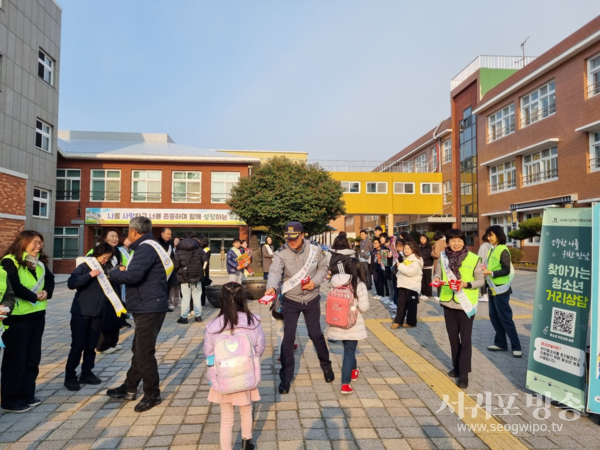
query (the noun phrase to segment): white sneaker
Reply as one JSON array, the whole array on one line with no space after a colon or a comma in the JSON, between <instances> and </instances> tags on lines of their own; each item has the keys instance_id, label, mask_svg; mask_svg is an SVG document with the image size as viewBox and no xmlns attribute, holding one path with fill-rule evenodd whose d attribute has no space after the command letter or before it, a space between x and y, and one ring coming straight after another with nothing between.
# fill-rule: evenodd
<instances>
[{"instance_id":1,"label":"white sneaker","mask_svg":"<svg viewBox=\"0 0 600 450\"><path fill-rule=\"evenodd\" d=\"M376 299L381 299L381 297L377 295L373 295L373 298Z\"/></svg>"},{"instance_id":2,"label":"white sneaker","mask_svg":"<svg viewBox=\"0 0 600 450\"><path fill-rule=\"evenodd\" d=\"M489 299L487 294L479 298L479 302L489 302Z\"/></svg>"},{"instance_id":3,"label":"white sneaker","mask_svg":"<svg viewBox=\"0 0 600 450\"><path fill-rule=\"evenodd\" d=\"M336 342L340 341L340 339L332 337L329 337L327 338L329 342Z\"/></svg>"},{"instance_id":4,"label":"white sneaker","mask_svg":"<svg viewBox=\"0 0 600 450\"><path fill-rule=\"evenodd\" d=\"M428 300L429 298L428 296L422 295L419 297L421 300Z\"/></svg>"},{"instance_id":5,"label":"white sneaker","mask_svg":"<svg viewBox=\"0 0 600 450\"><path fill-rule=\"evenodd\" d=\"M104 354L111 354L117 351L116 350L115 348L110 348L104 351L100 352L97 353Z\"/></svg>"},{"instance_id":6,"label":"white sneaker","mask_svg":"<svg viewBox=\"0 0 600 450\"><path fill-rule=\"evenodd\" d=\"M121 350L122 348L122 344L118 344L113 348L117 351Z\"/></svg>"},{"instance_id":7,"label":"white sneaker","mask_svg":"<svg viewBox=\"0 0 600 450\"><path fill-rule=\"evenodd\" d=\"M440 298L437 296L435 296L433 297L435 301L440 301Z\"/></svg>"}]
</instances>

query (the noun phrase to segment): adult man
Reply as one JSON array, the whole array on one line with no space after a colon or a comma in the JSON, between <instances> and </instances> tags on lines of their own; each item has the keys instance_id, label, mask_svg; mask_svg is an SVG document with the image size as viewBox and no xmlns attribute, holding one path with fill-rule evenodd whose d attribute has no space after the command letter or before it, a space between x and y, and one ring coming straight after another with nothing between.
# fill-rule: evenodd
<instances>
[{"instance_id":1,"label":"adult man","mask_svg":"<svg viewBox=\"0 0 600 450\"><path fill-rule=\"evenodd\" d=\"M266 294L274 295L283 275L284 283L282 289L284 295L282 303L284 320L284 335L281 347L282 352L279 390L280 394L289 393L290 385L294 375L294 343L299 315L303 313L309 336L316 350L326 382L331 383L335 378L329 357L329 352L320 325L320 299L319 288L327 274L327 260L317 245L311 245L310 241L304 239L303 225L298 222L290 222L286 225L284 237L288 243L276 251L270 268ZM303 286L301 281L310 276L310 281Z\"/></svg>"},{"instance_id":2,"label":"adult man","mask_svg":"<svg viewBox=\"0 0 600 450\"><path fill-rule=\"evenodd\" d=\"M169 308L169 312L171 312L179 305L181 297L180 296L180 289L177 277L174 273L169 279L169 293L168 298ZM172 229L168 228L162 228L160 237L158 238L158 242L170 258L174 259L174 246L172 238Z\"/></svg>"},{"instance_id":3,"label":"adult man","mask_svg":"<svg viewBox=\"0 0 600 450\"><path fill-rule=\"evenodd\" d=\"M188 324L188 315L190 311L190 300L193 300L194 313L196 322L202 322L201 314L202 310L201 300L202 282L204 274L204 266L206 262L206 255L193 232L187 232L186 237L178 244L174 259L174 263L177 279L180 284L182 293L181 316L176 322L182 324Z\"/></svg>"},{"instance_id":4,"label":"adult man","mask_svg":"<svg viewBox=\"0 0 600 450\"><path fill-rule=\"evenodd\" d=\"M169 256L155 240L151 232L153 223L147 218L139 216L130 221L128 238L131 242L130 249L135 252L127 267L122 266L109 272L109 276L112 281L126 286L127 309L132 313L136 325L132 348L133 355L131 365L124 384L115 389L109 389L106 394L115 398L124 398L128 400L135 400L139 383L143 379L144 398L135 406L135 412L144 412L161 403L158 368L155 356L156 341L168 309L168 278L173 270L173 264Z\"/></svg>"},{"instance_id":5,"label":"adult man","mask_svg":"<svg viewBox=\"0 0 600 450\"><path fill-rule=\"evenodd\" d=\"M359 259L362 265L367 281L367 289L370 290L372 289L372 279L371 270L369 262L371 257L370 253L373 248L372 241L368 237L366 230L362 229L360 232L361 239L360 244Z\"/></svg>"},{"instance_id":6,"label":"adult man","mask_svg":"<svg viewBox=\"0 0 600 450\"><path fill-rule=\"evenodd\" d=\"M242 284L242 278L243 268L239 264L237 258L243 254L245 250L241 246L241 241L239 238L235 238L232 243L233 247L228 251L227 256L226 264L230 282L237 282L238 284Z\"/></svg>"}]
</instances>

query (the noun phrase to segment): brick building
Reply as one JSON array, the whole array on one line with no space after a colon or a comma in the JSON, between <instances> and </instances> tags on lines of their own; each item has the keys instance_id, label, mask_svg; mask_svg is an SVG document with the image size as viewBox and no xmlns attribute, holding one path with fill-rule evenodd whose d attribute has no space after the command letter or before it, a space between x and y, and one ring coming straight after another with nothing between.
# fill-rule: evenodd
<instances>
[{"instance_id":1,"label":"brick building","mask_svg":"<svg viewBox=\"0 0 600 450\"><path fill-rule=\"evenodd\" d=\"M71 273L76 258L94 246L106 227L115 227L121 233L126 233L129 220L136 215L145 215L153 220L153 232L157 237L163 227L171 227L175 236L182 236L187 230L208 236L213 254L210 268L218 270L224 262L223 257L234 237L248 238L248 228L230 213L226 203L231 188L240 178L250 175L253 165L260 163L260 158L219 153L175 144L167 134L111 133L59 131L59 155L56 172L57 186L56 200L55 246L52 254L56 273Z\"/></svg>"}]
</instances>

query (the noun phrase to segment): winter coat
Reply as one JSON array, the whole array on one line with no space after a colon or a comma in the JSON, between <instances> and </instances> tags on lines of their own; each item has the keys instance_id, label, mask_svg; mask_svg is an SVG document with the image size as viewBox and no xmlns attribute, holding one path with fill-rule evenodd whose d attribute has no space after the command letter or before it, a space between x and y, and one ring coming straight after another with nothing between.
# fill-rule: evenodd
<instances>
[{"instance_id":1,"label":"winter coat","mask_svg":"<svg viewBox=\"0 0 600 450\"><path fill-rule=\"evenodd\" d=\"M238 256L234 251L233 247L232 249L228 250L226 264L227 262L227 270L228 274L236 274L240 272L242 271L236 268L240 265L239 264L237 260ZM241 255L245 253L244 249L241 247L238 249Z\"/></svg>"},{"instance_id":2,"label":"winter coat","mask_svg":"<svg viewBox=\"0 0 600 450\"><path fill-rule=\"evenodd\" d=\"M447 245L446 238L444 237L434 242L432 251L431 255L433 259L434 267L434 272L436 270L441 253L446 249Z\"/></svg>"},{"instance_id":3,"label":"winter coat","mask_svg":"<svg viewBox=\"0 0 600 450\"><path fill-rule=\"evenodd\" d=\"M367 332L364 319L362 315L364 313L369 309L369 298L367 289L364 283L359 281L357 286L358 306L359 311L356 324L352 328L345 330L341 328L329 326L326 331L327 337L336 338L342 340L359 340L367 338ZM352 276L348 274L339 274L333 276L331 280L331 284L333 288L349 284Z\"/></svg>"},{"instance_id":4,"label":"winter coat","mask_svg":"<svg viewBox=\"0 0 600 450\"><path fill-rule=\"evenodd\" d=\"M178 282L181 283L200 282L204 277L203 270L204 264L207 260L207 256L197 240L192 238L187 238L180 241L177 247L174 258L174 268ZM200 261L192 261L191 255L194 250L198 252L200 257Z\"/></svg>"},{"instance_id":5,"label":"winter coat","mask_svg":"<svg viewBox=\"0 0 600 450\"><path fill-rule=\"evenodd\" d=\"M168 311L168 293L169 289L165 270L158 253L151 245L141 245L143 241L155 239L151 233L147 233L131 244L130 249L135 252L127 267L126 272L115 269L109 273L109 277L112 282L126 285L127 310L132 313L155 313Z\"/></svg>"},{"instance_id":6,"label":"winter coat","mask_svg":"<svg viewBox=\"0 0 600 450\"><path fill-rule=\"evenodd\" d=\"M433 267L433 263L434 263L432 255L432 249L431 245L426 244L426 245L419 244L419 252L423 260L423 267L428 268L429 268Z\"/></svg>"},{"instance_id":7,"label":"winter coat","mask_svg":"<svg viewBox=\"0 0 600 450\"><path fill-rule=\"evenodd\" d=\"M268 273L273 260L274 254L275 251L273 246L265 244L262 248L262 259L263 273ZM270 253L268 249L266 248L269 247L271 251Z\"/></svg>"},{"instance_id":8,"label":"winter coat","mask_svg":"<svg viewBox=\"0 0 600 450\"><path fill-rule=\"evenodd\" d=\"M372 241L368 238L367 238L359 243L359 258L363 261L367 261L370 263L371 258L370 257L370 253L373 248L373 246Z\"/></svg>"},{"instance_id":9,"label":"winter coat","mask_svg":"<svg viewBox=\"0 0 600 450\"><path fill-rule=\"evenodd\" d=\"M70 312L72 314L95 317L102 316L105 312L107 308L113 308L96 277L91 277L90 273L92 269L86 263L82 263L73 271L67 282L68 288L77 291L74 297ZM121 291L120 286L111 280L111 284L116 294L120 297Z\"/></svg>"},{"instance_id":10,"label":"winter coat","mask_svg":"<svg viewBox=\"0 0 600 450\"><path fill-rule=\"evenodd\" d=\"M248 335L254 344L255 351L258 356L262 356L266 347L265 335L262 329L260 316L254 315L254 320L252 324L248 324L246 313L238 312L238 323L233 330L242 330ZM223 315L217 317L208 324L204 338L204 342L203 347L205 356L209 356L214 354L214 347L217 339L224 333L231 329L231 324L221 333L224 321Z\"/></svg>"},{"instance_id":11,"label":"winter coat","mask_svg":"<svg viewBox=\"0 0 600 450\"><path fill-rule=\"evenodd\" d=\"M397 288L405 288L420 293L422 284L422 278L423 260L412 253L410 256L404 258L404 262L400 263L397 263L396 267L397 273Z\"/></svg>"},{"instance_id":12,"label":"winter coat","mask_svg":"<svg viewBox=\"0 0 600 450\"><path fill-rule=\"evenodd\" d=\"M344 272L340 270L338 263L342 265L342 269L345 262L351 259L356 257L356 252L351 249L345 249L337 250L331 249L329 252L330 256L329 261L329 269L332 276Z\"/></svg>"}]
</instances>

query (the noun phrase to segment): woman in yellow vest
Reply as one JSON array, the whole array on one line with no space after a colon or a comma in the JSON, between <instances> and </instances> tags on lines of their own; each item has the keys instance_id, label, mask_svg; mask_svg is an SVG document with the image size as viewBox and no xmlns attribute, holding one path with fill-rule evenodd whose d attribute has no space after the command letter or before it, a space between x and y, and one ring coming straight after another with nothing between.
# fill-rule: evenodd
<instances>
[{"instance_id":1,"label":"woman in yellow vest","mask_svg":"<svg viewBox=\"0 0 600 450\"><path fill-rule=\"evenodd\" d=\"M47 300L52 298L54 287L54 276L46 265L47 257L42 251L44 243L42 234L32 230L21 231L3 257L0 264L6 273L15 295L16 303L11 315L4 320L5 330L2 336L5 346L1 370L2 381L1 386L1 409L6 412L25 412L42 402L35 397L36 379L39 373L42 349L42 337L44 329Z\"/></svg>"},{"instance_id":2,"label":"woman in yellow vest","mask_svg":"<svg viewBox=\"0 0 600 450\"><path fill-rule=\"evenodd\" d=\"M459 378L457 386L464 389L468 387L468 373L471 372L472 344L471 340L473 324L479 295L479 290L484 284L483 271L480 258L475 254L467 250L464 232L459 229L449 229L446 234L447 247L441 254L434 274L434 283L444 282L440 289L440 303L443 307L446 327L450 343L453 369L447 373L450 377Z\"/></svg>"},{"instance_id":3,"label":"woman in yellow vest","mask_svg":"<svg viewBox=\"0 0 600 450\"><path fill-rule=\"evenodd\" d=\"M510 253L506 245L507 237L502 227L495 225L487 228L488 242L493 245L488 254L488 263L483 272L486 277L489 303L489 316L495 331L494 345L488 346L488 351L508 351L507 336L510 341L513 356L517 358L522 357L521 345L513 318L513 314L509 302L512 291L511 284L514 274L512 267Z\"/></svg>"}]
</instances>

